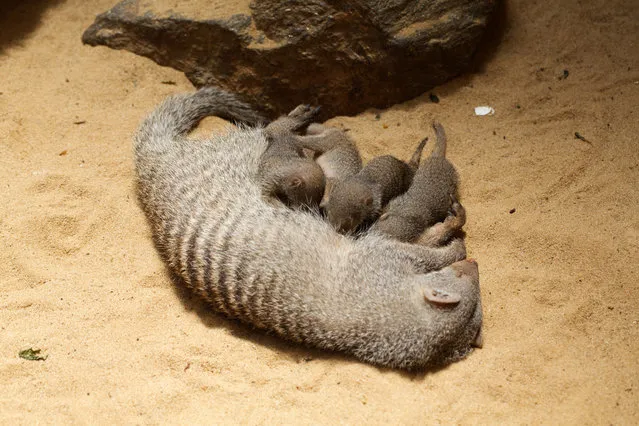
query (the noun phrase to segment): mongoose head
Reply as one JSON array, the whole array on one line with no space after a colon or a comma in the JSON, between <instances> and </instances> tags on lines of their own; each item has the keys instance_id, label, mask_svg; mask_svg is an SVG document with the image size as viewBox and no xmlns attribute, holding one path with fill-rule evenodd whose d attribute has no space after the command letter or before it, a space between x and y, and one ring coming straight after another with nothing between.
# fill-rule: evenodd
<instances>
[{"instance_id":1,"label":"mongoose head","mask_svg":"<svg viewBox=\"0 0 639 426\"><path fill-rule=\"evenodd\" d=\"M422 305L424 319L429 326L429 330L425 332L429 337L429 348L437 348L437 352L430 355L429 365L444 365L462 359L476 347L481 348L483 344L482 325L482 309L479 291L479 275L477 261L467 259L453 264L443 269L416 277L418 290L416 296L417 303Z\"/></svg>"},{"instance_id":2,"label":"mongoose head","mask_svg":"<svg viewBox=\"0 0 639 426\"><path fill-rule=\"evenodd\" d=\"M394 290L387 295L398 294L406 295L395 301L390 296L382 299L392 304L390 309L380 309L380 300L371 306L363 303L364 308L370 309L368 320L375 322L374 331L366 334L362 346L356 353L361 358L369 362L386 365L390 364L395 367L417 370L442 367L465 357L476 347L482 347L482 310L480 296L478 266L474 260L462 260L439 270L426 273L412 273L399 283L390 285Z\"/></svg>"},{"instance_id":3,"label":"mongoose head","mask_svg":"<svg viewBox=\"0 0 639 426\"><path fill-rule=\"evenodd\" d=\"M368 185L355 179L349 179L335 182L326 201L323 202L322 207L326 213L328 220L335 229L342 233L354 232L358 226L368 219L376 216L381 208L379 195L376 197L374 192L370 185Z\"/></svg>"},{"instance_id":4,"label":"mongoose head","mask_svg":"<svg viewBox=\"0 0 639 426\"><path fill-rule=\"evenodd\" d=\"M311 159L303 158L288 161L275 169L265 178L273 188L274 195L291 208L302 207L307 207L314 208L318 207L324 194L325 184L325 177L321 167Z\"/></svg>"}]
</instances>

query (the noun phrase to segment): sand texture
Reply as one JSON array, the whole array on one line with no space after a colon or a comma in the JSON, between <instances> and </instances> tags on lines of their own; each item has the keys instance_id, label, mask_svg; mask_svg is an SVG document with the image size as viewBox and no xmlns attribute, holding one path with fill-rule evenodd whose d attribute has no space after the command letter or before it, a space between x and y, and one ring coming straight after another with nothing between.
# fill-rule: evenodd
<instances>
[{"instance_id":1,"label":"sand texture","mask_svg":"<svg viewBox=\"0 0 639 426\"><path fill-rule=\"evenodd\" d=\"M422 136L431 135L430 120L441 120L449 135L448 156L460 170L469 254L479 261L485 319L485 347L461 362L434 373L411 374L369 366L346 357L294 346L211 313L173 284L152 243L146 220L135 198L131 138L142 118L168 94L193 90L183 74L127 52L82 46L80 36L96 15L112 7L114 0L30 2L0 16L0 369L0 424L276 424L432 424L436 423L599 424L639 424L639 162L639 1L510 0L499 14L503 24L494 31L473 72L433 90L441 102L431 102L429 94L386 110L333 119L330 123L348 128L367 159L387 152L406 159ZM17 352L33 347L49 356L44 362L19 359ZM492 105L496 115L475 117L474 106ZM206 119L204 129L212 130L225 124L218 119Z\"/></svg>"}]
</instances>

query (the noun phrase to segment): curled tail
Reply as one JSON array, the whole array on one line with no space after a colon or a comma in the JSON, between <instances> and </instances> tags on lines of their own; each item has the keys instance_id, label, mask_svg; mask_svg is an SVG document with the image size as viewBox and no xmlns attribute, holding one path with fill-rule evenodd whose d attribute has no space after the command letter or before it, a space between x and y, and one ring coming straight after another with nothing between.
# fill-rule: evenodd
<instances>
[{"instance_id":1,"label":"curled tail","mask_svg":"<svg viewBox=\"0 0 639 426\"><path fill-rule=\"evenodd\" d=\"M431 155L436 156L445 157L446 153L447 138L443 126L438 122L433 122L432 126L435 131L436 135L436 140L435 147Z\"/></svg>"},{"instance_id":2,"label":"curled tail","mask_svg":"<svg viewBox=\"0 0 639 426\"><path fill-rule=\"evenodd\" d=\"M419 166L423 150L429 138L425 137L419 144L410 159L408 163L409 167L414 170L417 170L418 166Z\"/></svg>"},{"instance_id":3,"label":"curled tail","mask_svg":"<svg viewBox=\"0 0 639 426\"><path fill-rule=\"evenodd\" d=\"M204 118L208 116L216 116L234 122L254 126L266 121L261 115L256 112L247 104L239 100L235 95L214 87L205 87L194 93L171 96L144 120L135 138L135 148L138 152L148 150L162 153L166 144L188 133Z\"/></svg>"}]
</instances>

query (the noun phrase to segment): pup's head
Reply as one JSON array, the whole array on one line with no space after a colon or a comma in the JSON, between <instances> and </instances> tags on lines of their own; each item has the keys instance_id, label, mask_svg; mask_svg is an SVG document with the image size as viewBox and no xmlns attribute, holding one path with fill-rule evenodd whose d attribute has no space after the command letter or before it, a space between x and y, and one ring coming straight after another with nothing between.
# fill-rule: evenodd
<instances>
[{"instance_id":1,"label":"pup's head","mask_svg":"<svg viewBox=\"0 0 639 426\"><path fill-rule=\"evenodd\" d=\"M302 207L317 208L323 198L326 183L324 174L321 168L317 163L310 159L304 158L301 158L292 160L272 171L267 179L272 182L274 195L289 207L295 208Z\"/></svg>"},{"instance_id":2,"label":"pup's head","mask_svg":"<svg viewBox=\"0 0 639 426\"><path fill-rule=\"evenodd\" d=\"M342 233L348 233L353 232L365 221L373 217L378 213L380 208L379 201L379 197L375 197L371 187L363 183L353 179L335 182L327 198L321 205L325 212L328 220L335 229Z\"/></svg>"}]
</instances>

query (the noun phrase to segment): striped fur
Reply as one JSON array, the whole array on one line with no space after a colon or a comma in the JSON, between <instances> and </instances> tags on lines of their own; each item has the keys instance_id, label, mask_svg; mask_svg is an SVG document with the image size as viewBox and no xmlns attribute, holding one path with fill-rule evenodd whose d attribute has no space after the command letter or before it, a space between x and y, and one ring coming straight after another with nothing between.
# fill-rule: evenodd
<instances>
[{"instance_id":1,"label":"striped fur","mask_svg":"<svg viewBox=\"0 0 639 426\"><path fill-rule=\"evenodd\" d=\"M267 145L263 129L244 127L201 141L187 139L186 134L206 115L216 114L252 126L261 119L230 94L214 88L205 88L193 94L173 96L156 109L143 123L135 139L135 157L140 200L149 220L158 247L169 268L218 312L275 333L290 340L321 348L344 351L364 361L380 365L412 369L451 362L466 356L481 325L481 304L475 263L463 261L447 266L465 257L463 243L457 239L447 247L429 248L406 244L373 234L354 240L336 233L329 224L311 212L292 210L263 201L257 172L261 156ZM425 301L424 293L431 290L460 295L459 303L442 307Z\"/></svg>"}]
</instances>

